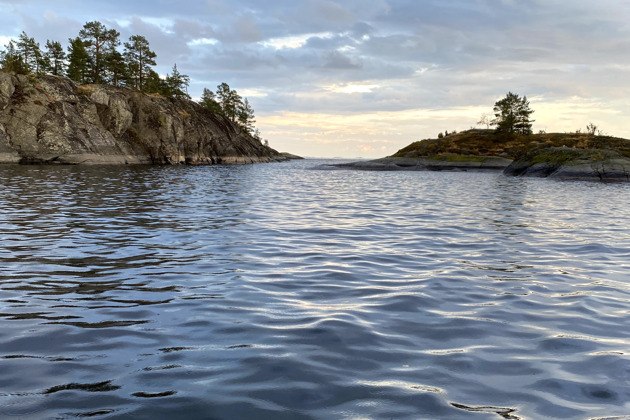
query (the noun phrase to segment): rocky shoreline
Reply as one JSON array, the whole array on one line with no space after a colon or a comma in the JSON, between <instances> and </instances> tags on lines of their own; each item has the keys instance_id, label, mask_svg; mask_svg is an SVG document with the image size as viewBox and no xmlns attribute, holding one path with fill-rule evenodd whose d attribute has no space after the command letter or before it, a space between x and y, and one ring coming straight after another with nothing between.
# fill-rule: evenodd
<instances>
[{"instance_id":1,"label":"rocky shoreline","mask_svg":"<svg viewBox=\"0 0 630 420\"><path fill-rule=\"evenodd\" d=\"M568 180L586 180L610 182L630 181L630 159L610 151L596 151L605 157L594 160L592 152L581 154L572 159L562 162L540 162L534 157L514 161L509 159L489 156L481 159L452 161L423 158L410 158L388 157L374 160L353 162L331 165L336 168L341 169L373 171L483 171L500 172L507 176L514 176L535 177Z\"/></svg>"},{"instance_id":2,"label":"rocky shoreline","mask_svg":"<svg viewBox=\"0 0 630 420\"><path fill-rule=\"evenodd\" d=\"M0 163L115 164L245 164L288 160L286 156L265 145L225 117L216 114L187 99L167 98L156 95L149 95L125 88L102 85L78 85L66 78L55 76L36 76L18 75L0 72Z\"/></svg>"},{"instance_id":3,"label":"rocky shoreline","mask_svg":"<svg viewBox=\"0 0 630 420\"><path fill-rule=\"evenodd\" d=\"M489 130L471 130L443 139L425 140L411 144L392 156L374 160L353 162L334 165L336 169L348 169L378 171L495 171L511 176L540 177L567 180L583 180L609 182L630 182L630 141L623 139L585 134L564 134L534 135L517 138L499 138ZM492 151L495 155L472 154L484 150Z\"/></svg>"},{"instance_id":4,"label":"rocky shoreline","mask_svg":"<svg viewBox=\"0 0 630 420\"><path fill-rule=\"evenodd\" d=\"M387 157L374 160L353 162L333 165L339 168L380 171L465 171L469 170L490 171L503 170L512 163L512 160L499 157L486 156L473 159L450 160L425 157L410 158L400 157Z\"/></svg>"}]
</instances>

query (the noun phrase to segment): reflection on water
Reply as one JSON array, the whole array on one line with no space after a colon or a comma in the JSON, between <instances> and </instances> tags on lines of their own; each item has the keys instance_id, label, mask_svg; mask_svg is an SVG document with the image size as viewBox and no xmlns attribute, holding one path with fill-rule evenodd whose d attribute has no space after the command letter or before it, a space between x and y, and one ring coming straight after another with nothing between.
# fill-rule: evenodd
<instances>
[{"instance_id":1,"label":"reflection on water","mask_svg":"<svg viewBox=\"0 0 630 420\"><path fill-rule=\"evenodd\" d=\"M593 418L630 416L630 288L630 243L628 186L511 178L495 174L410 172L389 173L311 170L321 161L230 167L0 167L0 418L230 418L283 419L312 418L481 419Z\"/></svg>"}]
</instances>

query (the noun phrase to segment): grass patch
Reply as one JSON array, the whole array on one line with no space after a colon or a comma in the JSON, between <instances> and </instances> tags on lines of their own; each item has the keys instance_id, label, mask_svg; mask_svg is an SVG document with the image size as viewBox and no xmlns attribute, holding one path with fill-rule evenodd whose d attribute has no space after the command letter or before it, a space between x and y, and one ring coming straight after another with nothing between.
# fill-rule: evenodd
<instances>
[{"instance_id":1,"label":"grass patch","mask_svg":"<svg viewBox=\"0 0 630 420\"><path fill-rule=\"evenodd\" d=\"M548 148L541 151L535 154L531 158L531 162L534 164L544 163L556 165L562 165L572 160L578 159L583 155L583 151L577 149L561 148Z\"/></svg>"},{"instance_id":2,"label":"grass patch","mask_svg":"<svg viewBox=\"0 0 630 420\"><path fill-rule=\"evenodd\" d=\"M76 92L77 94L87 96L91 95L94 91L94 86L90 85L80 85L82 86L78 86Z\"/></svg>"}]
</instances>

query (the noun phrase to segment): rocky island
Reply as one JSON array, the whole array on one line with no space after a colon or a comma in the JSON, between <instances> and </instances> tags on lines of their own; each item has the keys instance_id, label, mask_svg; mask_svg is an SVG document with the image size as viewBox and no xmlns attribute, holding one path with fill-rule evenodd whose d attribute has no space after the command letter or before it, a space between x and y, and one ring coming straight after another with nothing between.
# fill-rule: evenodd
<instances>
[{"instance_id":1,"label":"rocky island","mask_svg":"<svg viewBox=\"0 0 630 420\"><path fill-rule=\"evenodd\" d=\"M459 133L452 134L436 139L427 139L413 143L389 157L368 161L363 161L337 165L342 168L369 170L472 170L502 171L505 175L516 176L547 177L561 179L593 180L604 181L630 181L630 141L625 139L601 135L592 132L582 133L573 133L507 134L488 129L473 129Z\"/></svg>"},{"instance_id":2,"label":"rocky island","mask_svg":"<svg viewBox=\"0 0 630 420\"><path fill-rule=\"evenodd\" d=\"M561 179L612 181L630 181L630 140L605 135L591 122L583 133L581 129L573 133L533 133L531 116L534 112L530 107L527 97L508 92L506 96L494 104L494 120L484 113L477 125L486 125L488 129L472 129L459 133L440 133L437 139L428 139L412 143L391 156L371 161L355 162L338 166L345 168L372 170L478 170L501 171L506 175L517 176L547 177ZM496 125L494 131L488 128Z\"/></svg>"},{"instance_id":3,"label":"rocky island","mask_svg":"<svg viewBox=\"0 0 630 420\"><path fill-rule=\"evenodd\" d=\"M188 99L166 97L144 93L128 88L99 84L80 85L65 77L49 75L29 75L0 72L0 163L53 163L74 164L89 163L112 164L243 164L287 160L280 153L267 146L224 116L213 112Z\"/></svg>"}]
</instances>

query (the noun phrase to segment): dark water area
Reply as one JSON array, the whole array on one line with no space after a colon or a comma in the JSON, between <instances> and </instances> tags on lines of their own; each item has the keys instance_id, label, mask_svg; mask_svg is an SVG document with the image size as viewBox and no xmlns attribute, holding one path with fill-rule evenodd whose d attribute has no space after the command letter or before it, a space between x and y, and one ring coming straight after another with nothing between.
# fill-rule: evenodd
<instances>
[{"instance_id":1,"label":"dark water area","mask_svg":"<svg viewBox=\"0 0 630 420\"><path fill-rule=\"evenodd\" d=\"M289 163L226 167L0 167L0 418L19 419L159 419L629 419L630 412L630 185L511 178L489 173L373 172L312 170L321 162L309 160Z\"/></svg>"}]
</instances>

